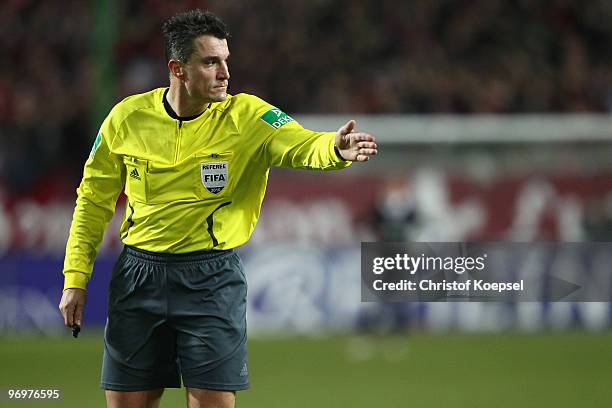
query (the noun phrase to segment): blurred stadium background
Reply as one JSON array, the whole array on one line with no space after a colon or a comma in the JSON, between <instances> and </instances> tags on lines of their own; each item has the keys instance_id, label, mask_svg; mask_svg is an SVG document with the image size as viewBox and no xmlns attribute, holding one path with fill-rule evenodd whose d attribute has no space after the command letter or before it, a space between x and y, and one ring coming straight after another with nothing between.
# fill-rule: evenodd
<instances>
[{"instance_id":1,"label":"blurred stadium background","mask_svg":"<svg viewBox=\"0 0 612 408\"><path fill-rule=\"evenodd\" d=\"M433 303L377 304L360 302L359 242L383 240L448 241L612 241L612 3L608 1L541 0L289 1L58 1L4 0L0 5L0 302L0 387L53 387L62 389L63 400L55 406L103 406L103 394L97 389L110 268L120 248L117 231L123 212L123 199L104 242L89 288L84 336L74 341L63 327L57 307L61 290L63 253L81 170L103 116L124 96L167 84L159 24L175 12L199 6L220 14L231 26L231 93L251 92L287 111L308 128L333 131L350 118L377 136L382 152L373 162L334 174L273 170L259 225L250 243L241 250L249 280L252 390L239 396L239 407L398 407L469 406L612 407L612 305L608 303ZM575 267L579 274L612 267L612 258L604 258ZM182 392L172 391L165 396L161 406L175 406L183 400Z\"/></svg>"}]
</instances>

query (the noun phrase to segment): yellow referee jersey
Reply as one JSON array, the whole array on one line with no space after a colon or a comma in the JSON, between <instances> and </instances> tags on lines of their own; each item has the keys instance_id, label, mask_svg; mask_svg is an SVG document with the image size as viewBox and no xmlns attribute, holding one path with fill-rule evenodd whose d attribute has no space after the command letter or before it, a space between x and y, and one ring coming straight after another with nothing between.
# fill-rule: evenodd
<instances>
[{"instance_id":1,"label":"yellow referee jersey","mask_svg":"<svg viewBox=\"0 0 612 408\"><path fill-rule=\"evenodd\" d=\"M172 116L164 105L165 87L129 97L115 106L103 123L85 166L83 178L80 184L64 262L65 288L86 288L105 231L114 212L118 195L124 190L127 196L125 217L120 230L121 239L126 244L157 253L185 253L202 250L235 248L248 240L257 222L271 166L327 170L346 168L351 163L339 159L334 151L335 132L316 132L304 129L288 115L257 97L247 94L229 95L225 101L212 104L204 113L190 120L181 120Z\"/></svg>"}]
</instances>

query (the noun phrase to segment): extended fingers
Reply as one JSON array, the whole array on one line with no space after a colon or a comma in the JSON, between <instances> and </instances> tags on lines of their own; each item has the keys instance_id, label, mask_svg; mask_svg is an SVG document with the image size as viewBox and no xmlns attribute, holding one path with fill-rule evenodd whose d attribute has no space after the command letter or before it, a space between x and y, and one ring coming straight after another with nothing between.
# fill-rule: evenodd
<instances>
[{"instance_id":1,"label":"extended fingers","mask_svg":"<svg viewBox=\"0 0 612 408\"><path fill-rule=\"evenodd\" d=\"M359 155L368 156L376 155L377 153L377 144L372 141L362 141L355 144L358 148L357 154Z\"/></svg>"},{"instance_id":2,"label":"extended fingers","mask_svg":"<svg viewBox=\"0 0 612 408\"><path fill-rule=\"evenodd\" d=\"M377 149L377 144L373 142L358 142L357 145L360 148L366 148L373 149Z\"/></svg>"},{"instance_id":3,"label":"extended fingers","mask_svg":"<svg viewBox=\"0 0 612 408\"><path fill-rule=\"evenodd\" d=\"M362 148L358 150L358 155L368 155L366 156L376 155L377 153L377 149L372 149Z\"/></svg>"},{"instance_id":4,"label":"extended fingers","mask_svg":"<svg viewBox=\"0 0 612 408\"><path fill-rule=\"evenodd\" d=\"M352 132L345 135L343 142L347 144L345 146L350 152L348 157L353 157L351 160L362 162L368 161L371 156L377 155L378 151L378 147L375 141L375 137L368 133L358 132Z\"/></svg>"},{"instance_id":5,"label":"extended fingers","mask_svg":"<svg viewBox=\"0 0 612 408\"><path fill-rule=\"evenodd\" d=\"M350 136L353 141L358 142L365 141L370 142L374 142L375 140L374 136L371 135L367 133L356 132L352 133L351 133L347 136Z\"/></svg>"}]
</instances>

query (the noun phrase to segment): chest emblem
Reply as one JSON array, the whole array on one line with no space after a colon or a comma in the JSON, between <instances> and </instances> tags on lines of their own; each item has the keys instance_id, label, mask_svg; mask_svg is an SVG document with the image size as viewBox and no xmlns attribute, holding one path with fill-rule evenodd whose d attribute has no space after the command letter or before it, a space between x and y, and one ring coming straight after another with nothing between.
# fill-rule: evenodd
<instances>
[{"instance_id":1,"label":"chest emblem","mask_svg":"<svg viewBox=\"0 0 612 408\"><path fill-rule=\"evenodd\" d=\"M200 164L201 174L201 179L204 186L211 194L218 194L223 190L227 184L228 178L228 162L208 162Z\"/></svg>"}]
</instances>

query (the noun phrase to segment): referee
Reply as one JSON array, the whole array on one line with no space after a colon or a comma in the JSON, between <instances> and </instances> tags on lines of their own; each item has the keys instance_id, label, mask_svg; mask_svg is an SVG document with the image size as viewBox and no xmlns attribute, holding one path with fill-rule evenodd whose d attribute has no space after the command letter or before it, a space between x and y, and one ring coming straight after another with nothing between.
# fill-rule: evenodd
<instances>
[{"instance_id":1,"label":"referee","mask_svg":"<svg viewBox=\"0 0 612 408\"><path fill-rule=\"evenodd\" d=\"M247 284L240 259L232 249L247 242L257 222L270 167L334 170L348 167L352 161L366 161L378 152L373 136L354 131L355 121L351 120L335 132L316 132L304 129L283 111L250 94L228 95L228 28L218 17L209 12L194 10L176 15L162 25L170 86L125 98L113 108L102 124L86 164L79 189L64 261L64 292L59 306L67 326L81 325L86 297L85 289L106 228L112 216L119 194L124 190L127 197L125 217L119 234L125 246L113 270L110 286L101 384L109 407L158 407L164 388L187 386L188 407L234 407L236 391L249 388L246 342L246 304Z\"/></svg>"}]
</instances>

